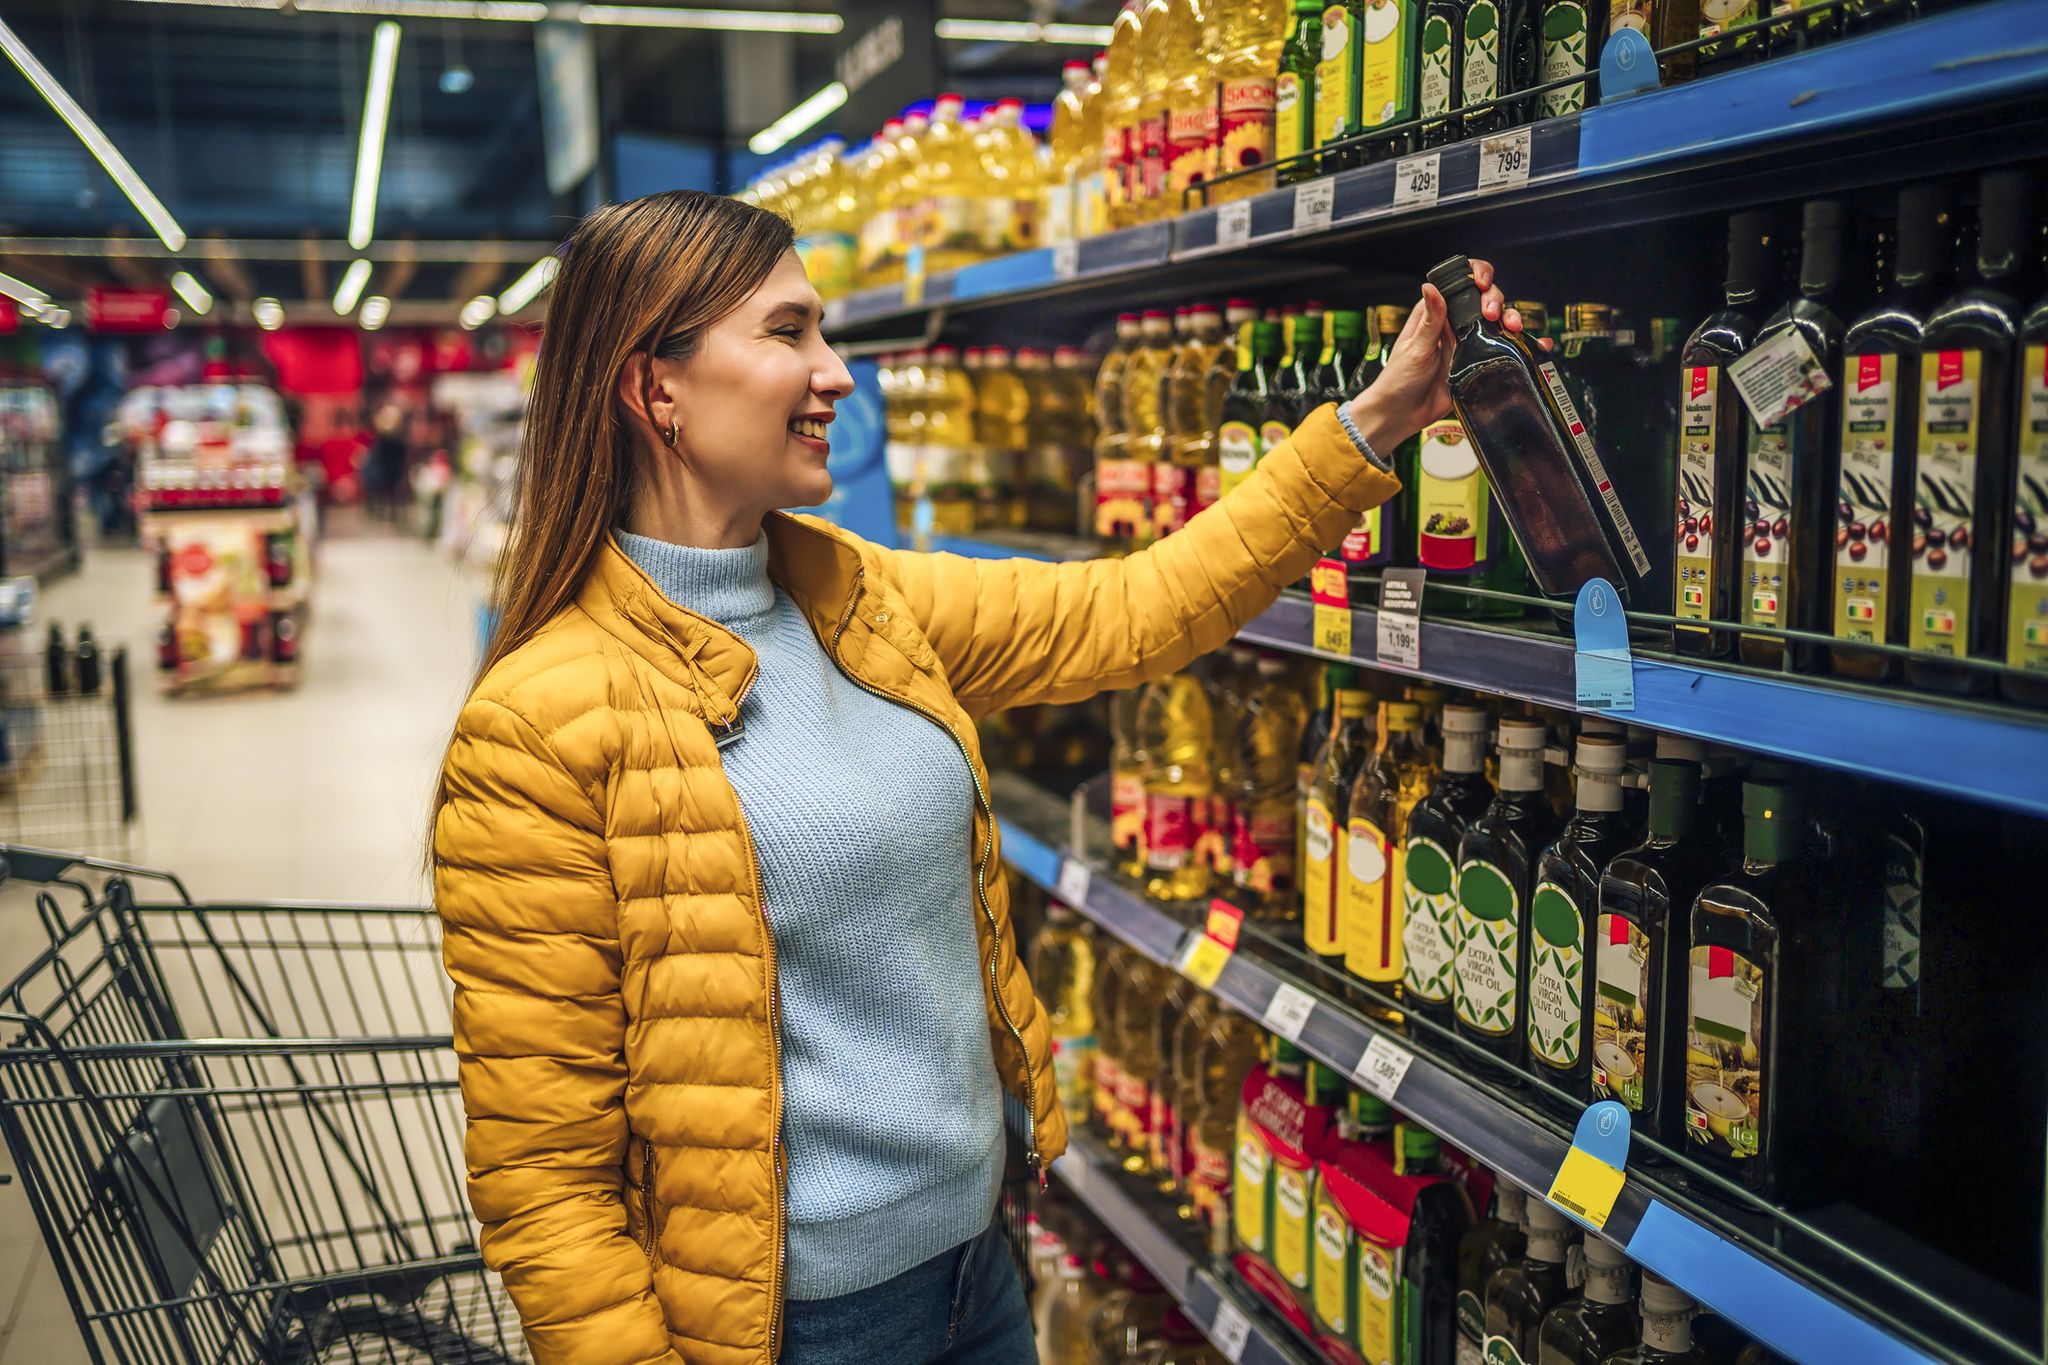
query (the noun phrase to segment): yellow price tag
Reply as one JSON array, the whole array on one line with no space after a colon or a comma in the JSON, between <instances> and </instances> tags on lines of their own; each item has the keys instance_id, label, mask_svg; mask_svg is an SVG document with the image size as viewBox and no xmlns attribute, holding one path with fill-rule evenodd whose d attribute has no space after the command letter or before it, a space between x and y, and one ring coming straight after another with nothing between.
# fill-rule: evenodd
<instances>
[{"instance_id":1,"label":"yellow price tag","mask_svg":"<svg viewBox=\"0 0 2048 1365\"><path fill-rule=\"evenodd\" d=\"M1178 968L1183 975L1205 989L1213 989L1221 972L1232 956L1232 949L1207 934L1198 935L1182 958Z\"/></svg>"},{"instance_id":2,"label":"yellow price tag","mask_svg":"<svg viewBox=\"0 0 2048 1365\"><path fill-rule=\"evenodd\" d=\"M1313 609L1313 646L1316 650L1348 656L1352 649L1351 616L1349 609L1316 605Z\"/></svg>"},{"instance_id":3,"label":"yellow price tag","mask_svg":"<svg viewBox=\"0 0 2048 1365\"><path fill-rule=\"evenodd\" d=\"M1349 656L1352 647L1351 620L1346 569L1342 561L1325 558L1311 569L1311 585L1313 602L1312 643L1317 650Z\"/></svg>"},{"instance_id":4,"label":"yellow price tag","mask_svg":"<svg viewBox=\"0 0 2048 1365\"><path fill-rule=\"evenodd\" d=\"M1549 1201L1573 1214L1596 1229L1604 1228L1625 1181L1625 1173L1605 1163L1579 1147L1570 1148L1546 1196Z\"/></svg>"}]
</instances>

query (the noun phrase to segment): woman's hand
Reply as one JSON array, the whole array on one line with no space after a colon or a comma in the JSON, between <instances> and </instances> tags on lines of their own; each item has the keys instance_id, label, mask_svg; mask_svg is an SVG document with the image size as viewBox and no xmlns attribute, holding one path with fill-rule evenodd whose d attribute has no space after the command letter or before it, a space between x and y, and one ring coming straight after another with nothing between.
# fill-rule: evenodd
<instances>
[{"instance_id":1,"label":"woman's hand","mask_svg":"<svg viewBox=\"0 0 2048 1365\"><path fill-rule=\"evenodd\" d=\"M1451 410L1447 381L1457 340L1449 324L1444 298L1434 285L1424 282L1420 297L1389 353L1383 371L1367 390L1351 399L1351 412L1363 435L1383 455ZM1506 306L1489 261L1471 258L1474 280L1482 291L1482 313L1487 319L1501 322L1510 331L1522 330L1520 313ZM1548 350L1548 338L1537 343Z\"/></svg>"}]
</instances>

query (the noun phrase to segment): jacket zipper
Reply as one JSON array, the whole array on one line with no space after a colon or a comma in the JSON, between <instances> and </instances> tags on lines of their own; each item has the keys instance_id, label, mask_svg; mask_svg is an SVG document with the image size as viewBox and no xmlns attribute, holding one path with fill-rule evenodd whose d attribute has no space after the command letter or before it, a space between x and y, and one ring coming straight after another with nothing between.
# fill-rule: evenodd
<instances>
[{"instance_id":1,"label":"jacket zipper","mask_svg":"<svg viewBox=\"0 0 2048 1365\"><path fill-rule=\"evenodd\" d=\"M769 996L771 1083L773 1100L770 1147L771 1173L774 1177L774 1243L770 1285L772 1309L769 1327L769 1361L778 1359L779 1335L784 1313L784 1277L786 1254L786 1204L781 1144L782 1086L780 1058L779 989L772 925L768 917L756 846L743 813L740 825L747 848L751 882L761 914L766 949Z\"/></svg>"},{"instance_id":2,"label":"jacket zipper","mask_svg":"<svg viewBox=\"0 0 2048 1365\"><path fill-rule=\"evenodd\" d=\"M643 1138L644 1155L640 1184L645 1232L643 1249L650 1262L654 1261L657 1236L653 1198L655 1161L654 1148L651 1140Z\"/></svg>"},{"instance_id":3,"label":"jacket zipper","mask_svg":"<svg viewBox=\"0 0 2048 1365\"><path fill-rule=\"evenodd\" d=\"M954 741L971 776L979 808L991 832L976 857L976 898L991 931L991 948L987 965L991 994L999 1016L1016 1042L1024 1063L1027 1133L1027 1163L1037 1175L1041 1189L1047 1185L1047 1175L1036 1141L1035 1071L1027 1043L1011 1017L1003 997L998 970L1000 928L986 895L986 877L989 856L993 849L995 821L991 803L965 743L951 725L926 708L876 689L848 672L839 659L839 645L864 593L865 565L856 570L852 596L832 636L828 652L839 672L863 691L918 714L940 728Z\"/></svg>"}]
</instances>

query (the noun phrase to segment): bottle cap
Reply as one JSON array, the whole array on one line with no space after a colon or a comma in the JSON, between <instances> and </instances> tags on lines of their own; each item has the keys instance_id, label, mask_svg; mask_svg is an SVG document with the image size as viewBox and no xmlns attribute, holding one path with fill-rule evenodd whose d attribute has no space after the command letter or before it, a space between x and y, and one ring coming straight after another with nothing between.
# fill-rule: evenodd
<instances>
[{"instance_id":1,"label":"bottle cap","mask_svg":"<svg viewBox=\"0 0 2048 1365\"><path fill-rule=\"evenodd\" d=\"M1445 733L1466 736L1483 736L1488 728L1489 716L1483 707L1467 703L1446 703L1442 709L1439 720L1440 729Z\"/></svg>"},{"instance_id":2,"label":"bottle cap","mask_svg":"<svg viewBox=\"0 0 2048 1365\"><path fill-rule=\"evenodd\" d=\"M1584 1239L1583 1248L1587 1262L1591 1265L1605 1269L1625 1268L1630 1262L1622 1250L1601 1237L1590 1236Z\"/></svg>"},{"instance_id":3,"label":"bottle cap","mask_svg":"<svg viewBox=\"0 0 2048 1365\"><path fill-rule=\"evenodd\" d=\"M1088 61L1076 59L1063 63L1063 72L1078 72L1085 75L1090 71L1090 65Z\"/></svg>"},{"instance_id":4,"label":"bottle cap","mask_svg":"<svg viewBox=\"0 0 2048 1365\"><path fill-rule=\"evenodd\" d=\"M988 345L984 351L984 357L989 366L1010 364L1011 354L1007 347L1000 345Z\"/></svg>"},{"instance_id":5,"label":"bottle cap","mask_svg":"<svg viewBox=\"0 0 2048 1365\"><path fill-rule=\"evenodd\" d=\"M1288 670L1287 661L1277 655L1271 654L1260 654L1255 665L1258 675L1265 677L1284 677Z\"/></svg>"},{"instance_id":6,"label":"bottle cap","mask_svg":"<svg viewBox=\"0 0 2048 1365\"><path fill-rule=\"evenodd\" d=\"M1617 777L1626 770L1627 762L1626 745L1620 738L1602 735L1581 735L1575 744L1575 766L1582 771L1601 776Z\"/></svg>"},{"instance_id":7,"label":"bottle cap","mask_svg":"<svg viewBox=\"0 0 2048 1365\"><path fill-rule=\"evenodd\" d=\"M1502 750L1528 754L1540 754L1546 747L1548 738L1547 727L1539 720L1509 717L1500 722L1496 743Z\"/></svg>"},{"instance_id":8,"label":"bottle cap","mask_svg":"<svg viewBox=\"0 0 2048 1365\"><path fill-rule=\"evenodd\" d=\"M1650 771L1649 826L1652 833L1665 838L1677 837L1690 827L1699 799L1701 772L1699 765L1691 760L1660 758L1651 761Z\"/></svg>"},{"instance_id":9,"label":"bottle cap","mask_svg":"<svg viewBox=\"0 0 2048 1365\"><path fill-rule=\"evenodd\" d=\"M1023 346L1016 350L1016 360L1020 365L1039 366L1043 364L1047 358L1046 352L1036 347Z\"/></svg>"},{"instance_id":10,"label":"bottle cap","mask_svg":"<svg viewBox=\"0 0 2048 1365\"><path fill-rule=\"evenodd\" d=\"M1372 706L1370 695L1364 691L1346 687L1339 686L1334 689L1336 711L1340 718L1361 718L1371 714Z\"/></svg>"},{"instance_id":11,"label":"bottle cap","mask_svg":"<svg viewBox=\"0 0 2048 1365\"><path fill-rule=\"evenodd\" d=\"M1581 333L1607 333L1615 328L1615 310L1607 304L1597 303L1572 303L1565 306L1565 323L1568 332Z\"/></svg>"},{"instance_id":12,"label":"bottle cap","mask_svg":"<svg viewBox=\"0 0 2048 1365\"><path fill-rule=\"evenodd\" d=\"M1701 741L1687 737L1664 734L1658 734L1656 741L1655 758L1660 759L1683 759L1697 764L1705 761L1705 746Z\"/></svg>"},{"instance_id":13,"label":"bottle cap","mask_svg":"<svg viewBox=\"0 0 2048 1365\"><path fill-rule=\"evenodd\" d=\"M952 344L941 344L930 348L930 358L936 363L950 363L959 360L959 350Z\"/></svg>"},{"instance_id":14,"label":"bottle cap","mask_svg":"<svg viewBox=\"0 0 2048 1365\"><path fill-rule=\"evenodd\" d=\"M1385 703L1386 724L1389 732L1412 732L1420 729L1422 725L1422 708L1420 704L1411 701Z\"/></svg>"},{"instance_id":15,"label":"bottle cap","mask_svg":"<svg viewBox=\"0 0 2048 1365\"><path fill-rule=\"evenodd\" d=\"M1452 257L1440 263L1428 272L1427 279L1444 294L1452 328L1461 330L1477 324L1481 317L1482 298L1472 274L1469 258L1461 255Z\"/></svg>"},{"instance_id":16,"label":"bottle cap","mask_svg":"<svg viewBox=\"0 0 2048 1365\"><path fill-rule=\"evenodd\" d=\"M1627 733L1627 726L1608 717L1596 716L1586 716L1579 719L1579 734L1586 735L1624 737Z\"/></svg>"},{"instance_id":17,"label":"bottle cap","mask_svg":"<svg viewBox=\"0 0 2048 1365\"><path fill-rule=\"evenodd\" d=\"M1243 298L1231 298L1227 300L1226 307L1231 310L1249 310L1256 311L1257 305L1255 301Z\"/></svg>"},{"instance_id":18,"label":"bottle cap","mask_svg":"<svg viewBox=\"0 0 2048 1365\"><path fill-rule=\"evenodd\" d=\"M1525 1191L1502 1178L1496 1177L1495 1190L1496 1216L1503 1221L1519 1224L1525 1219L1527 1208L1527 1196Z\"/></svg>"},{"instance_id":19,"label":"bottle cap","mask_svg":"<svg viewBox=\"0 0 2048 1365\"><path fill-rule=\"evenodd\" d=\"M1533 1233L1564 1233L1572 1226L1566 1215L1543 1200L1530 1200L1527 1205L1527 1217L1529 1230Z\"/></svg>"},{"instance_id":20,"label":"bottle cap","mask_svg":"<svg viewBox=\"0 0 2048 1365\"><path fill-rule=\"evenodd\" d=\"M1361 1126L1369 1128L1385 1128L1393 1123L1392 1111L1385 1101L1365 1090L1355 1089L1350 1092L1348 1107L1350 1115Z\"/></svg>"},{"instance_id":21,"label":"bottle cap","mask_svg":"<svg viewBox=\"0 0 2048 1365\"><path fill-rule=\"evenodd\" d=\"M1441 1144L1437 1134L1408 1122L1399 1128L1401 1155L1408 1164L1415 1165L1434 1161L1440 1153Z\"/></svg>"},{"instance_id":22,"label":"bottle cap","mask_svg":"<svg viewBox=\"0 0 2048 1365\"><path fill-rule=\"evenodd\" d=\"M1643 1271L1640 1297L1643 1313L1655 1315L1671 1315L1693 1311L1696 1305L1691 1297L1668 1282L1648 1271Z\"/></svg>"},{"instance_id":23,"label":"bottle cap","mask_svg":"<svg viewBox=\"0 0 2048 1365\"><path fill-rule=\"evenodd\" d=\"M1901 187L1898 204L1898 255L1894 277L1904 284L1926 281L1940 268L1946 247L1945 232L1951 221L1952 200L1948 186L1941 182L1922 182Z\"/></svg>"},{"instance_id":24,"label":"bottle cap","mask_svg":"<svg viewBox=\"0 0 2048 1365\"><path fill-rule=\"evenodd\" d=\"M1173 315L1166 309L1146 309L1142 315L1142 321L1170 321Z\"/></svg>"},{"instance_id":25,"label":"bottle cap","mask_svg":"<svg viewBox=\"0 0 2048 1365\"><path fill-rule=\"evenodd\" d=\"M1377 329L1383 334L1398 333L1404 325L1410 308L1405 305L1383 305L1375 308L1374 312Z\"/></svg>"},{"instance_id":26,"label":"bottle cap","mask_svg":"<svg viewBox=\"0 0 2048 1365\"><path fill-rule=\"evenodd\" d=\"M1127 323L1136 324L1141 321L1141 315L1136 312L1126 312L1118 314L1117 320L1119 324Z\"/></svg>"},{"instance_id":27,"label":"bottle cap","mask_svg":"<svg viewBox=\"0 0 2048 1365\"><path fill-rule=\"evenodd\" d=\"M1079 362L1082 357L1082 352L1078 347L1067 345L1056 346L1053 355L1054 363L1061 366Z\"/></svg>"},{"instance_id":28,"label":"bottle cap","mask_svg":"<svg viewBox=\"0 0 2048 1365\"><path fill-rule=\"evenodd\" d=\"M963 353L964 363L971 367L979 365L987 354L986 350L980 346L967 346Z\"/></svg>"}]
</instances>

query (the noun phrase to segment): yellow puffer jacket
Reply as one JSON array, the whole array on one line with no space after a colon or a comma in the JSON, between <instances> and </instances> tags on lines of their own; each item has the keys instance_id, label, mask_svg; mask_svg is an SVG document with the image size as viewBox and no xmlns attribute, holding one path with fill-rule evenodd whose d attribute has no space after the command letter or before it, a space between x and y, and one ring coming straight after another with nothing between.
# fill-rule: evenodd
<instances>
[{"instance_id":1,"label":"yellow puffer jacket","mask_svg":"<svg viewBox=\"0 0 2048 1365\"><path fill-rule=\"evenodd\" d=\"M615 546L607 546L576 602L487 674L463 708L446 763L434 844L445 962L455 984L454 1038L466 1111L469 1188L486 1262L504 1278L537 1361L597 1365L676 1361L763 1365L777 1354L783 1295L784 1187L774 945L749 830L721 766L718 744L757 671L752 650L723 627L670 603ZM1054 1092L1047 1021L1022 968L1010 924L974 717L1014 705L1070 701L1166 675L1224 642L1398 484L1359 457L1325 406L1224 502L1153 548L1123 559L1058 565L887 551L816 521L770 518L770 573L809 618L825 651L853 682L924 715L955 738L976 782L975 914L994 1055L1004 1086L1030 1108L1036 1157L1048 1163L1066 1148L1065 1122Z\"/></svg>"}]
</instances>

